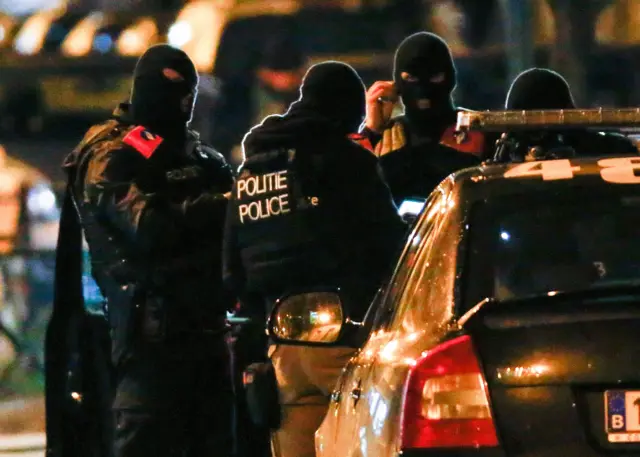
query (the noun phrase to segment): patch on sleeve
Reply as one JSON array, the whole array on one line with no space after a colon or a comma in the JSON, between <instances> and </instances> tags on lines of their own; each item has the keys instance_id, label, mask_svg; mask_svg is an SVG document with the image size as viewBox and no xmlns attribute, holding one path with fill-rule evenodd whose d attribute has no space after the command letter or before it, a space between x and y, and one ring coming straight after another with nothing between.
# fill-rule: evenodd
<instances>
[{"instance_id":1,"label":"patch on sleeve","mask_svg":"<svg viewBox=\"0 0 640 457\"><path fill-rule=\"evenodd\" d=\"M374 151L373 145L371 143L369 139L365 136L361 134L357 133L354 133L349 135L348 134L348 138L363 147L372 152Z\"/></svg>"},{"instance_id":2,"label":"patch on sleeve","mask_svg":"<svg viewBox=\"0 0 640 457\"><path fill-rule=\"evenodd\" d=\"M149 159L163 141L163 138L148 131L142 126L138 126L134 128L124 137L123 142L137 150L142 155L147 159Z\"/></svg>"},{"instance_id":3,"label":"patch on sleeve","mask_svg":"<svg viewBox=\"0 0 640 457\"><path fill-rule=\"evenodd\" d=\"M445 130L441 138L440 143L441 144L457 150L464 153L467 153L478 156L482 155L485 147L485 137L482 132L474 131L467 132L464 136L460 136L456 135L454 125Z\"/></svg>"}]
</instances>

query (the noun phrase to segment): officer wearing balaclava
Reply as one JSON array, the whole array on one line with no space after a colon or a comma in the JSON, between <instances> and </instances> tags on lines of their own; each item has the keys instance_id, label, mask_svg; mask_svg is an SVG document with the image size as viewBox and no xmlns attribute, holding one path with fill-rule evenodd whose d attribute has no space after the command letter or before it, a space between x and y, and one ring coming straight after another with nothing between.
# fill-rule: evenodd
<instances>
[{"instance_id":1,"label":"officer wearing balaclava","mask_svg":"<svg viewBox=\"0 0 640 457\"><path fill-rule=\"evenodd\" d=\"M159 45L151 48L141 57L135 68L133 86L131 94L131 117L151 131L162 135L166 138L177 139L186 137L187 131L187 125L191 119L195 101L198 76L195 67L189 58L184 52L166 45Z\"/></svg>"},{"instance_id":2,"label":"officer wearing balaclava","mask_svg":"<svg viewBox=\"0 0 640 457\"><path fill-rule=\"evenodd\" d=\"M459 150L473 154L479 154L483 146L481 139L474 138L458 143L451 138L459 109L454 105L452 95L457 82L456 70L450 49L443 39L433 33L421 32L407 37L398 47L394 58L393 81L379 81L373 84L367 94L367 116L363 133L370 137L375 147L376 154L380 156L396 150L409 142L442 142ZM401 101L404 106L404 114L394 119L390 119L396 101ZM394 126L396 130L395 135L391 136Z\"/></svg>"},{"instance_id":3,"label":"officer wearing balaclava","mask_svg":"<svg viewBox=\"0 0 640 457\"><path fill-rule=\"evenodd\" d=\"M232 172L219 153L201 143L197 133L188 129L196 94L197 74L191 61L183 51L162 44L148 49L135 68L130 104L122 104L108 121L91 128L63 165L68 177L56 266L56 299L47 341L47 404L49 445L67 456L95 455L86 446L94 445L83 428L109 413L106 402L113 398L114 436L111 442L106 420L101 442L113 443L115 456L232 455L232 387L229 356L225 341L226 311L232 303L221 282L221 244L228 194L233 183ZM110 329L112 371L115 385L109 385L109 377L93 371L82 371L82 399L73 416L65 417L68 406L65 377L69 366L64 362L78 356L96 363L101 349L90 342L81 342L75 350L67 345L69 328L84 315L78 265L82 262L81 229L86 237L92 266L92 275L106 300L104 312Z\"/></svg>"},{"instance_id":4,"label":"officer wearing balaclava","mask_svg":"<svg viewBox=\"0 0 640 457\"><path fill-rule=\"evenodd\" d=\"M541 110L574 109L576 106L568 82L558 73L549 69L541 68L531 68L520 73L514 80L509 89L505 103L505 110Z\"/></svg>"},{"instance_id":5,"label":"officer wearing balaclava","mask_svg":"<svg viewBox=\"0 0 640 457\"><path fill-rule=\"evenodd\" d=\"M496 158L501 161L513 161L549 159L565 157L631 154L638 154L636 146L627 138L619 134L600 132L585 129L553 130L546 130L504 134L500 140ZM505 110L553 110L576 109L576 105L569 85L565 78L555 71L544 68L531 68L520 73L513 81L508 92L505 103Z\"/></svg>"},{"instance_id":6,"label":"officer wearing balaclava","mask_svg":"<svg viewBox=\"0 0 640 457\"><path fill-rule=\"evenodd\" d=\"M295 37L290 33L283 33L273 37L266 42L261 58L261 63L256 75L258 80L256 91L256 117L254 122L260 122L269 115L276 114L283 114L291 103L298 98L298 90L304 74L304 67L305 62L304 55Z\"/></svg>"},{"instance_id":7,"label":"officer wearing balaclava","mask_svg":"<svg viewBox=\"0 0 640 457\"><path fill-rule=\"evenodd\" d=\"M393 81L378 81L367 92L367 116L361 134L375 154L381 158L381 164L397 204L407 197L424 197L449 173L478 163L476 156L484 155L486 142L484 136L478 132L471 132L464 137L455 136L455 126L459 109L453 104L452 94L456 84L456 70L450 50L442 38L432 33L422 32L411 35L402 42L396 52L394 62ZM404 106L404 114L391 119L394 103L400 99Z\"/></svg>"},{"instance_id":8,"label":"officer wearing balaclava","mask_svg":"<svg viewBox=\"0 0 640 457\"><path fill-rule=\"evenodd\" d=\"M232 193L225 232L223 269L225 279L239 297L243 306L256 316L268 314L277 298L292 290L312 292L321 287L340 287L352 305L348 315L356 321L362 318L383 277L387 273L403 239L406 228L398 215L389 190L379 172L376 158L368 151L350 140L348 136L356 131L364 116L365 87L354 69L342 62L325 62L311 67L304 77L298 98L283 116L270 116L246 135L243 143L245 158ZM267 425L276 430L271 441L278 457L314 457L314 433L326 412L332 387L353 350L346 348L306 348L290 346L271 346L269 351L280 390L281 413L279 421L273 420Z\"/></svg>"}]
</instances>

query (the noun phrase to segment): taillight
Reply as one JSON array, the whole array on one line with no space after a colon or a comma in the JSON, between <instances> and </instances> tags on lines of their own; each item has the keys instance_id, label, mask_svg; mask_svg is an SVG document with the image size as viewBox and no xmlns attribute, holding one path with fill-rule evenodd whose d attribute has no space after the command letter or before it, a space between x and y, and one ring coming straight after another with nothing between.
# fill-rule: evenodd
<instances>
[{"instance_id":1,"label":"taillight","mask_svg":"<svg viewBox=\"0 0 640 457\"><path fill-rule=\"evenodd\" d=\"M489 402L485 380L470 337L461 336L440 345L423 355L411 369L408 377L404 400L402 416L402 449L432 448L491 447L499 445Z\"/></svg>"}]
</instances>

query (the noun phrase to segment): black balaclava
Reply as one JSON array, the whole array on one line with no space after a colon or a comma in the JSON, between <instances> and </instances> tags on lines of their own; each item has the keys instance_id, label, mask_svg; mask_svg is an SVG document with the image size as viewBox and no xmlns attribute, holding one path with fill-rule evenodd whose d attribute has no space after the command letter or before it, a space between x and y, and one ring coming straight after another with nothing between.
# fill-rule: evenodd
<instances>
[{"instance_id":1,"label":"black balaclava","mask_svg":"<svg viewBox=\"0 0 640 457\"><path fill-rule=\"evenodd\" d=\"M519 74L512 83L505 102L505 110L538 110L571 109L576 107L567 81L558 73L548 69L540 68L532 68ZM515 147L510 149L509 160L524 161L572 157L576 153L568 141L567 132L548 130L543 129L517 133L513 132L505 135L505 138L513 138Z\"/></svg>"},{"instance_id":2,"label":"black balaclava","mask_svg":"<svg viewBox=\"0 0 640 457\"><path fill-rule=\"evenodd\" d=\"M154 132L167 137L181 136L185 134L187 124L191 121L197 90L198 76L194 65L185 52L168 45L157 45L148 49L140 58L134 71L134 79L131 97L131 109L134 120Z\"/></svg>"},{"instance_id":3,"label":"black balaclava","mask_svg":"<svg viewBox=\"0 0 640 457\"><path fill-rule=\"evenodd\" d=\"M298 90L300 83L301 71L305 62L303 53L292 36L284 33L275 37L267 42L264 49L261 61L261 68L269 72L269 76L274 77L280 77L288 79L289 88L281 88L277 87L268 80L259 79L261 87L274 99L287 105L296 100L298 96Z\"/></svg>"},{"instance_id":4,"label":"black balaclava","mask_svg":"<svg viewBox=\"0 0 640 457\"><path fill-rule=\"evenodd\" d=\"M548 69L540 68L532 68L521 73L514 79L508 92L505 104L505 109L510 110L534 110L557 109L574 109L575 105L570 88L566 80L558 73Z\"/></svg>"},{"instance_id":5,"label":"black balaclava","mask_svg":"<svg viewBox=\"0 0 640 457\"><path fill-rule=\"evenodd\" d=\"M428 134L441 132L444 126L455 121L456 117L452 99L452 93L456 85L456 71L450 49L443 39L433 33L421 32L407 37L399 46L396 52L394 60L394 81L404 104L406 116L411 126L419 133ZM421 109L418 105L419 100L428 101L429 107ZM401 77L403 72L409 73L415 80L406 80Z\"/></svg>"},{"instance_id":6,"label":"black balaclava","mask_svg":"<svg viewBox=\"0 0 640 457\"><path fill-rule=\"evenodd\" d=\"M315 113L329 120L343 133L355 133L365 117L365 109L366 87L356 71L350 66L344 63L335 61L329 61L314 65L305 74L300 90L300 98L291 107L290 114L300 109Z\"/></svg>"}]
</instances>

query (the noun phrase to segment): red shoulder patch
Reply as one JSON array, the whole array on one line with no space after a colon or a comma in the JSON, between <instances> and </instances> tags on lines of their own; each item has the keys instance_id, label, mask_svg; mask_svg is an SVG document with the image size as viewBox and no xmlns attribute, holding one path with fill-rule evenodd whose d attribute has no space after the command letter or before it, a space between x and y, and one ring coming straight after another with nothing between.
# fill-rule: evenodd
<instances>
[{"instance_id":1,"label":"red shoulder patch","mask_svg":"<svg viewBox=\"0 0 640 457\"><path fill-rule=\"evenodd\" d=\"M348 138L356 143L372 152L374 151L373 145L371 143L369 139L365 136L359 133L353 133L348 135Z\"/></svg>"},{"instance_id":2,"label":"red shoulder patch","mask_svg":"<svg viewBox=\"0 0 640 457\"><path fill-rule=\"evenodd\" d=\"M163 141L163 138L148 131L142 126L138 126L134 128L124 137L123 142L137 150L141 155L148 159L152 156L159 146Z\"/></svg>"},{"instance_id":3,"label":"red shoulder patch","mask_svg":"<svg viewBox=\"0 0 640 457\"><path fill-rule=\"evenodd\" d=\"M441 138L440 143L444 145L465 153L467 153L478 156L482 155L485 147L485 137L482 132L474 131L467 132L462 140L455 135L455 126L451 126L446 130Z\"/></svg>"}]
</instances>

